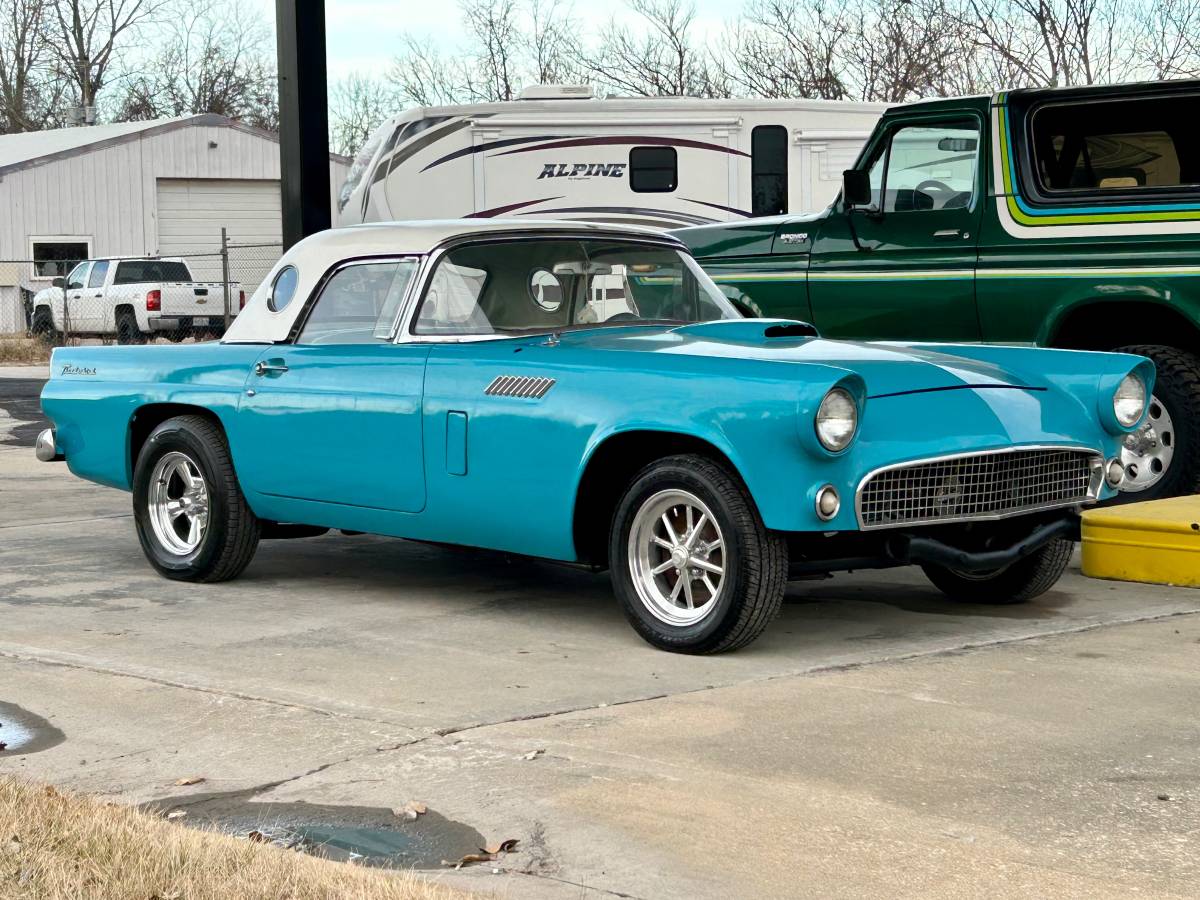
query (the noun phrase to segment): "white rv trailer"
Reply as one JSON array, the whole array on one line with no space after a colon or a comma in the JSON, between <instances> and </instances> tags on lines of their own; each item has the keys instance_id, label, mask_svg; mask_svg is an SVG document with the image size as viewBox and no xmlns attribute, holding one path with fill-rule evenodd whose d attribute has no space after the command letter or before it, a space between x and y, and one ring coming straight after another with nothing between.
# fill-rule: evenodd
<instances>
[{"instance_id":1,"label":"white rv trailer","mask_svg":"<svg viewBox=\"0 0 1200 900\"><path fill-rule=\"evenodd\" d=\"M508 216L554 217L670 228L747 217L820 210L831 202L841 184L841 171L850 167L886 105L816 100L713 100L689 98L593 99L590 86L537 86L515 101L411 109L390 119L374 133L353 164L339 199L339 224L412 219Z\"/></svg>"}]
</instances>

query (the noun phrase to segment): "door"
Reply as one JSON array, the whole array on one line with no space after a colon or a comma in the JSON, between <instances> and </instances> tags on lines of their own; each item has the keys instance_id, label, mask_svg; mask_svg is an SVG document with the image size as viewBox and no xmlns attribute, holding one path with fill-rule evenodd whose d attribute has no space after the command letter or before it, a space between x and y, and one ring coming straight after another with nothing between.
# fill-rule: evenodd
<instances>
[{"instance_id":1,"label":"door","mask_svg":"<svg viewBox=\"0 0 1200 900\"><path fill-rule=\"evenodd\" d=\"M111 325L105 321L112 318L105 296L105 287L110 266L110 260L98 260L93 263L81 292L82 296L77 305L72 307L73 315L78 312L75 322L80 331L99 332L111 329Z\"/></svg>"},{"instance_id":2,"label":"door","mask_svg":"<svg viewBox=\"0 0 1200 900\"><path fill-rule=\"evenodd\" d=\"M848 213L841 200L821 225L811 254L809 289L815 324L826 336L863 339L978 341L980 333L975 297L976 248L983 203L983 180L979 163L982 144L982 120L973 113L896 119L885 129L867 157L872 189L872 205Z\"/></svg>"},{"instance_id":3,"label":"door","mask_svg":"<svg viewBox=\"0 0 1200 900\"><path fill-rule=\"evenodd\" d=\"M67 333L83 331L88 318L86 314L84 296L85 288L92 265L91 260L80 263L69 273L64 282L63 292L65 301L62 322L63 330Z\"/></svg>"},{"instance_id":4,"label":"door","mask_svg":"<svg viewBox=\"0 0 1200 900\"><path fill-rule=\"evenodd\" d=\"M267 495L386 510L418 513L425 505L421 415L423 382L428 347L420 344L398 345L391 342L394 321L417 264L413 258L347 264L328 278L311 308L302 314L303 325L295 342L265 348L248 375L238 415L239 479L248 490ZM279 310L291 300L284 295L296 285L288 267L277 275L268 303Z\"/></svg>"}]
</instances>

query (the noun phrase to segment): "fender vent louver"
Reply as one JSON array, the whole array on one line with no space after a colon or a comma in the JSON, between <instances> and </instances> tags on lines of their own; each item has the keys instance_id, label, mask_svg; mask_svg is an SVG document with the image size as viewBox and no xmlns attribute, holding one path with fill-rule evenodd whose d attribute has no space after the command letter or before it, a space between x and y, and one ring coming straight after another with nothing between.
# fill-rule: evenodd
<instances>
[{"instance_id":1,"label":"fender vent louver","mask_svg":"<svg viewBox=\"0 0 1200 900\"><path fill-rule=\"evenodd\" d=\"M815 326L804 322L794 322L790 323L771 325L764 330L764 336L769 338L792 337L819 337L819 333Z\"/></svg>"},{"instance_id":2,"label":"fender vent louver","mask_svg":"<svg viewBox=\"0 0 1200 900\"><path fill-rule=\"evenodd\" d=\"M538 399L543 398L556 382L554 378L525 376L497 376L488 386L485 390L486 395Z\"/></svg>"}]
</instances>

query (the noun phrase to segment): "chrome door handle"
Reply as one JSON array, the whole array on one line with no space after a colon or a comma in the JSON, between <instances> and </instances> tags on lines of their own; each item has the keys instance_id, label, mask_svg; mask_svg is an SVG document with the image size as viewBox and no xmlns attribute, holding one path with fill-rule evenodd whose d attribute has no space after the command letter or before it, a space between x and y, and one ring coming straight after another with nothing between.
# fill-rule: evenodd
<instances>
[{"instance_id":1,"label":"chrome door handle","mask_svg":"<svg viewBox=\"0 0 1200 900\"><path fill-rule=\"evenodd\" d=\"M939 238L954 238L962 236L962 232L961 229L942 229L934 232L932 237Z\"/></svg>"},{"instance_id":2,"label":"chrome door handle","mask_svg":"<svg viewBox=\"0 0 1200 900\"><path fill-rule=\"evenodd\" d=\"M254 373L259 377L272 373L282 374L289 370L287 366L282 364L270 364L259 361L254 365Z\"/></svg>"}]
</instances>

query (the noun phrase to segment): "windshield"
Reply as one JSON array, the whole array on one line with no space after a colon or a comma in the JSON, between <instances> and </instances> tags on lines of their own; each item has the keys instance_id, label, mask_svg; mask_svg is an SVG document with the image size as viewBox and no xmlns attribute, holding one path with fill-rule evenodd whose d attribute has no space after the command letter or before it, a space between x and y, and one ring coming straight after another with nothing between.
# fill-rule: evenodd
<instances>
[{"instance_id":1,"label":"windshield","mask_svg":"<svg viewBox=\"0 0 1200 900\"><path fill-rule=\"evenodd\" d=\"M553 331L602 326L656 323L681 324L741 317L691 257L667 246L610 240L543 239L466 245L448 252L438 263L428 283L413 330L416 335L487 335Z\"/></svg>"}]
</instances>

